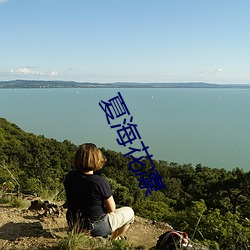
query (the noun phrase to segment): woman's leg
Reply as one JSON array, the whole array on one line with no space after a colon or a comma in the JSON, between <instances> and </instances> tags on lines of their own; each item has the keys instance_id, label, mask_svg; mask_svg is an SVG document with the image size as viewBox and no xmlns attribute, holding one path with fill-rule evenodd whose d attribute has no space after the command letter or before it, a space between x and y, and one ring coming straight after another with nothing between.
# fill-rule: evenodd
<instances>
[{"instance_id":1,"label":"woman's leg","mask_svg":"<svg viewBox=\"0 0 250 250\"><path fill-rule=\"evenodd\" d=\"M112 234L111 238L114 239L115 239L123 233L129 228L130 224L126 225L125 225L121 227L116 229Z\"/></svg>"},{"instance_id":2,"label":"woman's leg","mask_svg":"<svg viewBox=\"0 0 250 250\"><path fill-rule=\"evenodd\" d=\"M126 231L129 227L132 222L133 224L134 218L134 212L132 208L128 207L123 207L121 208L115 210L115 211L108 214L110 225L112 229L112 238L114 239L116 238Z\"/></svg>"}]
</instances>

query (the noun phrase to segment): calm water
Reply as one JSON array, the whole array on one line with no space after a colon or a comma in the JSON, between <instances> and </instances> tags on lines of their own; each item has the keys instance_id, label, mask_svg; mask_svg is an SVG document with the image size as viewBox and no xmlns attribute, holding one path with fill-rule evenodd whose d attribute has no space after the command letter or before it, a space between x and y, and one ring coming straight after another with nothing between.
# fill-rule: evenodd
<instances>
[{"instance_id":1,"label":"calm water","mask_svg":"<svg viewBox=\"0 0 250 250\"><path fill-rule=\"evenodd\" d=\"M67 139L78 145L84 142L95 142L98 146L126 153L130 150L116 144L117 135L116 130L112 130L108 124L104 113L98 104L100 100L107 101L111 98L117 96L117 92L120 91L133 118L133 123L138 124L138 130L145 145L149 146L149 152L158 160L165 160L169 162L188 163L195 165L199 163L211 167L231 169L237 166L250 171L250 157L249 153L250 143L250 90L230 89L21 89L15 90L0 90L0 116L16 124L24 130L38 135L42 134L50 138L54 138L61 141Z\"/></svg>"}]
</instances>

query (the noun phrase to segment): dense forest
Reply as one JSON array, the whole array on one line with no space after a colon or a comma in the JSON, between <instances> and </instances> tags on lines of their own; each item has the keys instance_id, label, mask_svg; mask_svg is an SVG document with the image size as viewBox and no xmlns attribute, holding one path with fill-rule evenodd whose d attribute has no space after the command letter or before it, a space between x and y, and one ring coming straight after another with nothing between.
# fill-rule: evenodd
<instances>
[{"instance_id":1,"label":"dense forest","mask_svg":"<svg viewBox=\"0 0 250 250\"><path fill-rule=\"evenodd\" d=\"M224 169L218 169L200 165L193 166L189 164L181 165L177 163L153 160L156 168L163 180L165 188L152 192L151 196L145 197L145 191L138 186L138 181L129 168L130 156L124 157L121 153L101 148L107 159L105 167L97 173L106 177L111 185L116 203L120 206L127 205L132 206L137 215L154 220L166 222L178 230L186 231L194 241L201 242L213 249L250 249L250 173L238 168L228 171ZM71 168L72 160L77 146L66 140L62 142L25 132L16 125L0 117L0 193L17 191L23 194L35 194L42 196L47 193L58 199L64 199L63 181L66 174Z\"/></svg>"}]
</instances>

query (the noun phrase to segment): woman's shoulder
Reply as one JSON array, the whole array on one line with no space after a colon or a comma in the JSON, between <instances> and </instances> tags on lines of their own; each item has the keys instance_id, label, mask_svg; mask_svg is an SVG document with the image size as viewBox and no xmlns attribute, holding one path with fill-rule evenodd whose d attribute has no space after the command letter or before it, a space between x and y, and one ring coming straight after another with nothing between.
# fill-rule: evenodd
<instances>
[{"instance_id":1,"label":"woman's shoulder","mask_svg":"<svg viewBox=\"0 0 250 250\"><path fill-rule=\"evenodd\" d=\"M70 176L79 175L79 171L75 170L70 170L67 174L67 176Z\"/></svg>"},{"instance_id":2,"label":"woman's shoulder","mask_svg":"<svg viewBox=\"0 0 250 250\"><path fill-rule=\"evenodd\" d=\"M106 184L110 185L109 184L106 178L102 176L96 174L92 174L90 178L95 182L99 183L101 185L108 185Z\"/></svg>"},{"instance_id":3,"label":"woman's shoulder","mask_svg":"<svg viewBox=\"0 0 250 250\"><path fill-rule=\"evenodd\" d=\"M66 176L66 180L75 180L80 179L84 178L82 179L87 179L87 180L96 182L101 183L108 183L107 179L105 177L95 174L85 174L79 171L75 170L72 170L68 172Z\"/></svg>"},{"instance_id":4,"label":"woman's shoulder","mask_svg":"<svg viewBox=\"0 0 250 250\"><path fill-rule=\"evenodd\" d=\"M106 178L100 175L94 174L92 175L91 175L93 179L96 179L102 181L107 182Z\"/></svg>"},{"instance_id":5,"label":"woman's shoulder","mask_svg":"<svg viewBox=\"0 0 250 250\"><path fill-rule=\"evenodd\" d=\"M79 171L74 170L70 170L67 174L65 178L67 180L75 179L80 177L80 175Z\"/></svg>"}]
</instances>

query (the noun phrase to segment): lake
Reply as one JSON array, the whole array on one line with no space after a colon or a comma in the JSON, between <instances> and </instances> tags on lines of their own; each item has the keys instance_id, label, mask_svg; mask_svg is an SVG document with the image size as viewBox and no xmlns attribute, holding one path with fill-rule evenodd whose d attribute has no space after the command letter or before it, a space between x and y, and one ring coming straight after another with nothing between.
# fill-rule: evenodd
<instances>
[{"instance_id":1,"label":"lake","mask_svg":"<svg viewBox=\"0 0 250 250\"><path fill-rule=\"evenodd\" d=\"M70 89L0 89L0 116L17 125L27 132L31 132L37 135L42 135L62 141L66 139L78 145L85 142L94 142L100 147L111 149L125 153L129 151L128 147L119 146L116 140L117 134L116 129L111 129L104 112L98 104L101 100L106 101L116 96L120 92L133 118L133 123L138 125L137 128L145 145L150 146L148 150L155 160L165 160L169 162L176 162L181 164L190 163L194 166L199 163L209 167L224 168L228 170L238 167L250 171L250 89L190 89L154 88L144 89L140 88L132 89L114 88L110 89L92 88L82 88ZM112 125L124 122L122 117L114 120Z\"/></svg>"}]
</instances>

